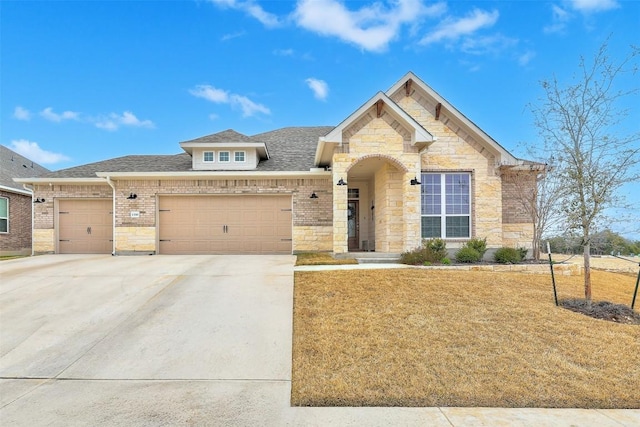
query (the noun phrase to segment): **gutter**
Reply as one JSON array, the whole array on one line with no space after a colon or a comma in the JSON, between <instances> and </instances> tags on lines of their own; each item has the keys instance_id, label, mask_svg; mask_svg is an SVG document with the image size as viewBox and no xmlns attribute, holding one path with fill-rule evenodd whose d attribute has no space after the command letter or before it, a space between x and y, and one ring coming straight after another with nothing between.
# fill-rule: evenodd
<instances>
[{"instance_id":1,"label":"gutter","mask_svg":"<svg viewBox=\"0 0 640 427\"><path fill-rule=\"evenodd\" d=\"M34 219L35 215L34 200L33 196L34 196L33 188L28 188L28 184L23 184L23 188L28 192L30 193L32 202L31 205L32 210L31 221L32 242L31 247L31 256L34 256L35 252L34 251L34 227L35 223Z\"/></svg>"},{"instance_id":2,"label":"gutter","mask_svg":"<svg viewBox=\"0 0 640 427\"><path fill-rule=\"evenodd\" d=\"M112 256L116 256L116 191L115 186L111 180L110 176L106 176L106 181L112 189L112 234L113 238L112 243Z\"/></svg>"}]
</instances>

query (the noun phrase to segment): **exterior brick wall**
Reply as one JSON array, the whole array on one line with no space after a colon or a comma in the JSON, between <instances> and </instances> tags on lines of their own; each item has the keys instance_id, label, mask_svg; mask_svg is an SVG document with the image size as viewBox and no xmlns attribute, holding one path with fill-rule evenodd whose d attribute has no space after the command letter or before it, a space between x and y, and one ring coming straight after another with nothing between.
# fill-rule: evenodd
<instances>
[{"instance_id":1,"label":"exterior brick wall","mask_svg":"<svg viewBox=\"0 0 640 427\"><path fill-rule=\"evenodd\" d=\"M156 252L156 236L157 202L158 196L176 194L241 195L256 194L290 194L292 198L292 219L294 230L294 250L302 251L313 250L323 251L330 250L327 237L327 227L331 227L333 222L332 201L333 186L328 178L293 179L192 180L122 180L114 181L116 201L116 221L115 236L117 253ZM56 200L74 198L112 198L112 189L106 182L101 185L40 185L35 188L36 197L45 198L45 203L37 204L35 214L35 244L38 253L54 252L56 233L55 227ZM139 212L139 217L131 217L131 211ZM132 193L137 195L135 199L126 198ZM313 192L319 197L313 199L309 198ZM297 242L295 237L301 237L301 241ZM29 215L29 229L32 221Z\"/></svg>"},{"instance_id":2,"label":"exterior brick wall","mask_svg":"<svg viewBox=\"0 0 640 427\"><path fill-rule=\"evenodd\" d=\"M31 253L32 241L32 199L30 195L26 195L0 190L0 197L7 198L9 211L8 220L8 233L0 233L0 255L26 255Z\"/></svg>"},{"instance_id":3,"label":"exterior brick wall","mask_svg":"<svg viewBox=\"0 0 640 427\"><path fill-rule=\"evenodd\" d=\"M502 208L503 222L506 224L512 224L523 223L532 221L531 214L527 212L526 205L530 197L535 197L536 183L536 173L506 173L502 175L502 200L503 210Z\"/></svg>"}]
</instances>

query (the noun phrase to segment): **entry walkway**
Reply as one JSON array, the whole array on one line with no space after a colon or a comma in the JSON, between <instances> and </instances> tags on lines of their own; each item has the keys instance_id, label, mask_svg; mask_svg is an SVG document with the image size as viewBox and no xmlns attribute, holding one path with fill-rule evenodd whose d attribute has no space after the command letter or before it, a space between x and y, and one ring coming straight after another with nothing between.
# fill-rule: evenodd
<instances>
[{"instance_id":1,"label":"entry walkway","mask_svg":"<svg viewBox=\"0 0 640 427\"><path fill-rule=\"evenodd\" d=\"M142 426L169 425L260 426L573 426L640 426L640 410L429 408L303 408L290 406L293 281L293 256L163 256L117 257L97 255L58 255L26 258L0 262L0 426L68 426L79 425ZM366 268L385 268L375 264Z\"/></svg>"}]
</instances>

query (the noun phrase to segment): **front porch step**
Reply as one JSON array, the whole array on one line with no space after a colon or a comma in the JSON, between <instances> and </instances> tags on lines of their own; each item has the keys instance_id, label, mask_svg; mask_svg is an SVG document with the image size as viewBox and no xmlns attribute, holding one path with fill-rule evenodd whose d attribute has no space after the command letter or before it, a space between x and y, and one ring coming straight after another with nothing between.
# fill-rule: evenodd
<instances>
[{"instance_id":1,"label":"front porch step","mask_svg":"<svg viewBox=\"0 0 640 427\"><path fill-rule=\"evenodd\" d=\"M365 252L350 252L342 255L342 257L347 258L356 259L359 264L374 263L398 263L400 258L400 254L394 253Z\"/></svg>"},{"instance_id":2,"label":"front porch step","mask_svg":"<svg viewBox=\"0 0 640 427\"><path fill-rule=\"evenodd\" d=\"M400 259L400 257L398 256L394 258L390 257L385 257L379 258L367 257L363 258L357 257L355 258L359 264L395 264L399 263Z\"/></svg>"}]
</instances>

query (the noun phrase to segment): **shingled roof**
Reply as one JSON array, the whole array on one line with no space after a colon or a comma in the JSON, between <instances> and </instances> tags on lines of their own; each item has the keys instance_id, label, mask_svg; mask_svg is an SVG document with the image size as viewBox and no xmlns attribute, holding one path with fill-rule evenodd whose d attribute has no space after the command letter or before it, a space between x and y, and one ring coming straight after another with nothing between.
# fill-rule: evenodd
<instances>
[{"instance_id":1,"label":"shingled roof","mask_svg":"<svg viewBox=\"0 0 640 427\"><path fill-rule=\"evenodd\" d=\"M48 169L32 161L25 157L0 144L0 186L17 190L24 191L23 185L13 181L13 178L24 178L37 177L48 172Z\"/></svg>"},{"instance_id":2,"label":"shingled roof","mask_svg":"<svg viewBox=\"0 0 640 427\"><path fill-rule=\"evenodd\" d=\"M270 154L270 159L261 161L254 171L308 171L314 166L314 156L319 137L324 136L334 128L330 126L319 127L288 127L248 137L232 130L225 131L184 142L259 142L267 144ZM173 155L131 155L78 166L49 173L38 177L43 178L96 178L96 172L186 172L192 170L192 157L186 153ZM248 173L253 171L242 171Z\"/></svg>"},{"instance_id":3,"label":"shingled roof","mask_svg":"<svg viewBox=\"0 0 640 427\"><path fill-rule=\"evenodd\" d=\"M227 129L227 130L198 138L191 140L181 142L184 143L227 143L250 142L256 142L250 137L235 131L236 130L231 129Z\"/></svg>"}]
</instances>

